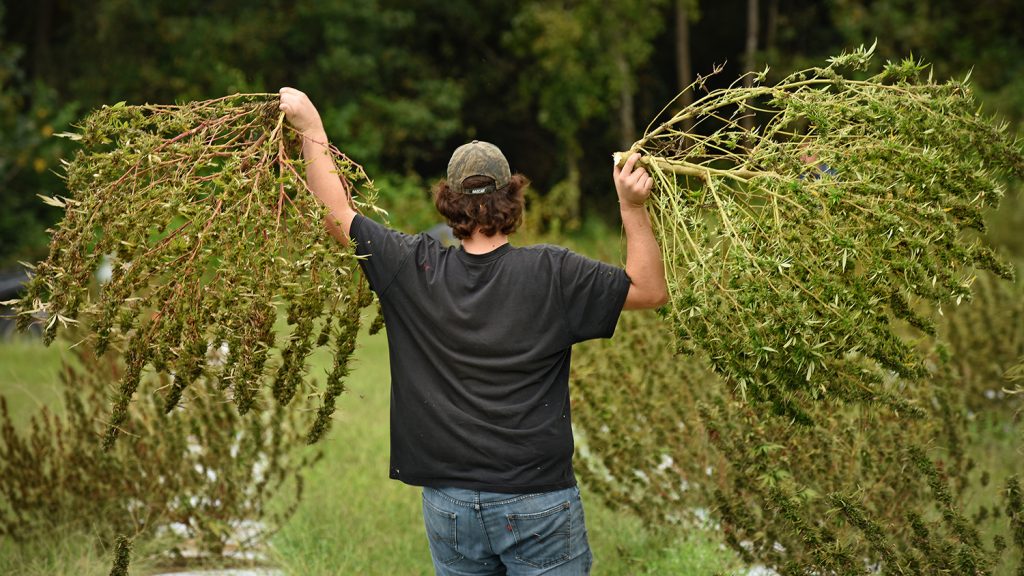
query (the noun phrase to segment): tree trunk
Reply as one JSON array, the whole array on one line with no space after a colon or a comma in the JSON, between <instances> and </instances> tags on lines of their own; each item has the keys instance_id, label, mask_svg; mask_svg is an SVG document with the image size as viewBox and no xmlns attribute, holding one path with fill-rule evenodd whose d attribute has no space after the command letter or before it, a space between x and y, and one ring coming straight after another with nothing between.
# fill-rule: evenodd
<instances>
[{"instance_id":1,"label":"tree trunk","mask_svg":"<svg viewBox=\"0 0 1024 576\"><path fill-rule=\"evenodd\" d=\"M682 94L679 101L680 108L688 107L694 100L693 90L689 88L693 81L692 58L690 47L690 29L689 25L690 15L690 4L692 0L676 0L676 19L675 23L676 35L675 49L676 53L677 81L678 89ZM688 133L692 128L693 120L685 120L683 130Z\"/></svg>"},{"instance_id":2,"label":"tree trunk","mask_svg":"<svg viewBox=\"0 0 1024 576\"><path fill-rule=\"evenodd\" d=\"M621 150L627 150L636 140L635 109L634 95L631 83L631 68L629 64L621 50L617 50L615 54L616 65L620 78L620 122Z\"/></svg>"},{"instance_id":3,"label":"tree trunk","mask_svg":"<svg viewBox=\"0 0 1024 576\"><path fill-rule=\"evenodd\" d=\"M769 0L768 11L766 18L765 40L764 45L767 50L774 50L777 36L779 0Z\"/></svg>"},{"instance_id":4,"label":"tree trunk","mask_svg":"<svg viewBox=\"0 0 1024 576\"><path fill-rule=\"evenodd\" d=\"M52 24L53 0L39 0L36 6L36 13L35 32L33 40L33 58L31 78L45 81L50 80L49 75L51 64L50 36Z\"/></svg>"},{"instance_id":5,"label":"tree trunk","mask_svg":"<svg viewBox=\"0 0 1024 576\"><path fill-rule=\"evenodd\" d=\"M744 78L744 86L751 87L753 83L753 77L749 73L755 71L755 64L754 60L758 44L759 30L759 0L748 0L747 5L747 31L744 63L745 71L747 74ZM752 115L745 115L742 120L742 126L747 130L753 129L753 119Z\"/></svg>"}]
</instances>

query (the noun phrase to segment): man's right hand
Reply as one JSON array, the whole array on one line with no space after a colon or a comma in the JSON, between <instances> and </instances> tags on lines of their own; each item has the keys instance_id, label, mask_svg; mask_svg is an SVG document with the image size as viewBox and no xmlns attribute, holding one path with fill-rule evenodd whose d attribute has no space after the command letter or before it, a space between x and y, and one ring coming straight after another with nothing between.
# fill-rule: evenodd
<instances>
[{"instance_id":1,"label":"man's right hand","mask_svg":"<svg viewBox=\"0 0 1024 576\"><path fill-rule=\"evenodd\" d=\"M320 133L324 131L322 121L317 110L306 94L296 89L288 87L284 87L279 90L281 99L280 110L284 111L288 120L296 129L304 134L313 133Z\"/></svg>"},{"instance_id":2,"label":"man's right hand","mask_svg":"<svg viewBox=\"0 0 1024 576\"><path fill-rule=\"evenodd\" d=\"M668 301L669 296L660 249L644 204L650 196L654 180L643 167L637 165L641 155L633 152L621 168L616 165L613 169L613 177L620 204L620 212L626 237L626 262L625 269L631 283L623 308L627 310L655 308L663 305Z\"/></svg>"},{"instance_id":3,"label":"man's right hand","mask_svg":"<svg viewBox=\"0 0 1024 576\"><path fill-rule=\"evenodd\" d=\"M637 165L641 154L633 152L621 168L617 164L613 168L613 179L620 203L623 207L642 208L650 194L653 186L653 179L643 167Z\"/></svg>"}]
</instances>

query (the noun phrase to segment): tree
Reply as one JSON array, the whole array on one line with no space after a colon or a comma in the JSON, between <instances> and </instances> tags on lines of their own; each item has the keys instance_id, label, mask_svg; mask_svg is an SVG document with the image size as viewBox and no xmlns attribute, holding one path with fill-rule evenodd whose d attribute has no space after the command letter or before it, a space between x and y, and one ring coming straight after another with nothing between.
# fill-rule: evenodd
<instances>
[{"instance_id":1,"label":"tree","mask_svg":"<svg viewBox=\"0 0 1024 576\"><path fill-rule=\"evenodd\" d=\"M675 7L675 50L677 81L676 86L680 95L679 106L684 109L693 103L694 93L691 86L694 81L693 67L690 40L690 23L699 19L699 10L697 0L676 0ZM692 130L692 118L684 121L683 129L686 133Z\"/></svg>"},{"instance_id":2,"label":"tree","mask_svg":"<svg viewBox=\"0 0 1024 576\"><path fill-rule=\"evenodd\" d=\"M747 0L746 31L746 38L744 54L744 68L747 73L744 77L743 83L745 87L749 89L753 86L755 66L755 62L758 46L760 25L759 27L759 0ZM752 129L754 121L753 116L748 114L744 116L741 123L746 130Z\"/></svg>"},{"instance_id":3,"label":"tree","mask_svg":"<svg viewBox=\"0 0 1024 576\"><path fill-rule=\"evenodd\" d=\"M789 70L806 67L810 59L820 58L852 46L877 42L877 53L881 58L898 59L910 54L926 58L931 62L938 77L963 76L970 73L973 85L988 111L997 113L1017 123L1024 117L1024 91L1021 87L1024 63L1020 56L1024 47L1017 23L1024 19L1024 4L1007 0L969 3L946 0L919 2L912 0L842 0L826 3L783 0L776 49L769 63L783 75Z\"/></svg>"},{"instance_id":4,"label":"tree","mask_svg":"<svg viewBox=\"0 0 1024 576\"><path fill-rule=\"evenodd\" d=\"M530 56L536 66L522 77L522 95L535 99L539 124L554 134L559 144L566 163L564 180L552 188L549 204L554 208L564 207L560 218L573 223L579 216L581 142L578 135L585 124L614 108L609 103L611 94L617 94L620 141L630 141L635 128L634 71L650 57L652 37L661 29L661 19L650 16L661 8L660 0L635 0L610 4L593 0L569 0L562 2L527 2L514 22L512 32L505 40Z\"/></svg>"},{"instance_id":5,"label":"tree","mask_svg":"<svg viewBox=\"0 0 1024 576\"><path fill-rule=\"evenodd\" d=\"M52 87L40 81L32 82L23 71L25 53L20 47L9 42L4 34L5 7L0 4L0 187L4 208L0 214L0 267L12 265L19 260L31 260L42 255L46 239L45 229L55 220L52 211L37 200L37 194L50 195L61 185L53 173L66 149L62 142L48 137L56 131L64 130L78 109L74 103L62 103Z\"/></svg>"}]
</instances>

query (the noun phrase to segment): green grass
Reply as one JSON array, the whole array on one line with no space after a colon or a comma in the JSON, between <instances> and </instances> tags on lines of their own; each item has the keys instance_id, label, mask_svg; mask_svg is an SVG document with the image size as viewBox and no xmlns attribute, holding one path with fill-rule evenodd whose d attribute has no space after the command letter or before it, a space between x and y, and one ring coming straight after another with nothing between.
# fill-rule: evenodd
<instances>
[{"instance_id":1,"label":"green grass","mask_svg":"<svg viewBox=\"0 0 1024 576\"><path fill-rule=\"evenodd\" d=\"M8 539L0 538L0 574L7 576L107 576L110 572L114 552L113 543L100 542L86 531L70 531L59 527L48 533L48 539L15 544ZM131 572L134 575L155 573L154 563L146 558L158 555L155 543L141 542L134 545Z\"/></svg>"},{"instance_id":2,"label":"green grass","mask_svg":"<svg viewBox=\"0 0 1024 576\"><path fill-rule=\"evenodd\" d=\"M110 571L110 561L104 557L106 552L84 533L57 532L45 541L30 542L18 545L6 539L0 539L0 573L15 575L45 575L55 574L65 575L99 576ZM112 549L108 557L112 558Z\"/></svg>"},{"instance_id":3,"label":"green grass","mask_svg":"<svg viewBox=\"0 0 1024 576\"><path fill-rule=\"evenodd\" d=\"M291 574L307 576L345 574L431 575L433 571L420 514L420 489L388 479L389 372L386 339L381 335L361 338L347 392L340 399L332 431L324 441L324 459L308 473L304 498L295 515L272 540L270 559ZM585 485L583 491L597 575L638 574L709 574L726 571L737 565L733 552L723 550L715 535L699 532L684 534L650 530L634 515L607 509L594 497L588 497ZM47 349L36 340L0 342L0 393L6 396L17 423L23 424L43 403L60 409L59 377L61 352L60 342ZM0 537L0 573L30 576L58 574L107 575L112 555L86 535L53 531L46 541L17 545ZM153 543L138 543L132 573L152 573L152 563L145 560L159 552ZM327 355L313 357L315 375L322 375Z\"/></svg>"},{"instance_id":4,"label":"green grass","mask_svg":"<svg viewBox=\"0 0 1024 576\"><path fill-rule=\"evenodd\" d=\"M60 369L61 348L57 345L45 348L38 339L22 338L18 337L11 340L0 343L0 392L7 400L9 410L16 425L22 424L41 407L45 405L52 407L64 405L58 382Z\"/></svg>"}]
</instances>

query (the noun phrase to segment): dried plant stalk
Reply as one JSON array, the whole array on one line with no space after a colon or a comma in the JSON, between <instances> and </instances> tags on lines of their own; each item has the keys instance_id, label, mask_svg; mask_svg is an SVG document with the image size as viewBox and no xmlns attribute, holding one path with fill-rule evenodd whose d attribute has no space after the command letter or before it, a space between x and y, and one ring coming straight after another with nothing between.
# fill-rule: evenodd
<instances>
[{"instance_id":1,"label":"dried plant stalk","mask_svg":"<svg viewBox=\"0 0 1024 576\"><path fill-rule=\"evenodd\" d=\"M999 204L1005 176L1024 174L1024 150L1002 125L980 115L966 80L934 83L925 65L911 60L886 64L881 72L863 79L851 77L868 68L873 48L862 49L830 59L828 66L796 72L772 86L761 86L767 71L757 74L755 85L712 90L662 124L652 128L630 149L645 154L642 163L654 174L653 218L663 251L671 298L667 310L681 351L704 350L714 368L749 400L770 405L774 412L807 422L809 403L824 398L860 402L880 402L906 410L911 407L880 385L887 372L911 379L925 374L922 358L908 338L935 331L931 312L970 297L975 269L986 269L1009 279L1014 271L978 240L977 231L983 231L982 210ZM754 115L761 125L745 130L742 119Z\"/></svg>"},{"instance_id":2,"label":"dried plant stalk","mask_svg":"<svg viewBox=\"0 0 1024 576\"><path fill-rule=\"evenodd\" d=\"M17 304L21 327L40 317L45 324L45 341L52 341L59 325L86 318L91 340L100 354L112 343L122 349L126 363L104 444L109 449L123 421L145 366L174 375L165 397L165 411L175 408L184 390L200 376L220 379L243 414L261 402L260 390L270 382L277 402L288 405L308 375L306 360L314 348L333 342L342 365L351 355L349 335L358 330L360 311L372 298L360 282L355 255L330 241L323 230L324 208L307 189L299 156L300 138L284 121L276 94L245 94L173 106L119 104L97 110L83 120L80 133L63 135L81 142L82 148L66 166L67 198L43 198L49 203L66 209L65 217L54 230L49 258L37 265L25 295ZM336 149L331 147L341 180L351 189L361 188L360 208L372 208L376 191L363 169ZM113 275L95 297L90 291L90 279L104 257L113 260ZM214 368L205 363L209 348L226 348L227 361ZM279 307L286 308L290 334L279 339L275 326ZM318 439L331 413L327 408L309 438ZM340 386L331 384L324 402L331 407ZM337 378L344 374L343 366L333 369Z\"/></svg>"}]
</instances>

